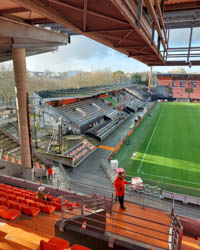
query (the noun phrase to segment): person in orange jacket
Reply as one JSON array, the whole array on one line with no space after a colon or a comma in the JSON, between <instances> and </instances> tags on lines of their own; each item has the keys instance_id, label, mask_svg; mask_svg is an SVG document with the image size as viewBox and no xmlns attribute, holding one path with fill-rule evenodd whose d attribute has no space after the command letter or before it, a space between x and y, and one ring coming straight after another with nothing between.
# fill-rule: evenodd
<instances>
[{"instance_id":1,"label":"person in orange jacket","mask_svg":"<svg viewBox=\"0 0 200 250\"><path fill-rule=\"evenodd\" d=\"M123 209L127 209L124 206L124 200L125 190L125 186L123 185L127 184L131 184L129 182L124 180L124 177L121 172L119 172L117 177L114 182L114 184L116 196L117 197L120 204L120 207Z\"/></svg>"}]
</instances>

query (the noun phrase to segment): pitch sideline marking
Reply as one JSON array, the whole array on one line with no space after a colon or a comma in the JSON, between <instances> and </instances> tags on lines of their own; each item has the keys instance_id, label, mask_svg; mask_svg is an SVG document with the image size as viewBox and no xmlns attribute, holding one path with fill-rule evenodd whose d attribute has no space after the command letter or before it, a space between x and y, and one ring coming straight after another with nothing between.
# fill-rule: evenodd
<instances>
[{"instance_id":1,"label":"pitch sideline marking","mask_svg":"<svg viewBox=\"0 0 200 250\"><path fill-rule=\"evenodd\" d=\"M157 175L146 173L143 174L145 175L149 175L150 176L162 178L170 180L178 181L191 184L195 184L199 185L199 183L195 182L185 181L181 179L172 178L164 176Z\"/></svg>"},{"instance_id":2,"label":"pitch sideline marking","mask_svg":"<svg viewBox=\"0 0 200 250\"><path fill-rule=\"evenodd\" d=\"M163 107L162 110L158 119L155 127L154 128L153 132L149 141L146 149L141 162L137 171L138 174L140 171L140 169L142 165L147 152L151 142L154 134L156 130L161 117L161 113L163 112Z\"/></svg>"}]
</instances>

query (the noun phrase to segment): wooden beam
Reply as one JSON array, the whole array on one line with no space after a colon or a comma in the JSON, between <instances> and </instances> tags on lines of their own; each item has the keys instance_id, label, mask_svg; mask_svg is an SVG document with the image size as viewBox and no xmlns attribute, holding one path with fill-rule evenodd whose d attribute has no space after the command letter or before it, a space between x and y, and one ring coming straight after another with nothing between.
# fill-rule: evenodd
<instances>
[{"instance_id":1,"label":"wooden beam","mask_svg":"<svg viewBox=\"0 0 200 250\"><path fill-rule=\"evenodd\" d=\"M114 47L116 47L124 40L130 35L132 35L130 34L134 31L132 30L130 30L130 31L120 38L120 40L116 43L115 43Z\"/></svg>"},{"instance_id":2,"label":"wooden beam","mask_svg":"<svg viewBox=\"0 0 200 250\"><path fill-rule=\"evenodd\" d=\"M87 13L92 15L97 16L102 18L107 19L111 21L117 22L123 24L129 24L126 21L122 20L121 20L118 18L113 17L109 15L106 15L106 14L91 10L87 9ZM60 0L49 0L47 1L52 2L57 4L63 6L83 12L83 9L81 7L77 6L76 6L72 4L67 3Z\"/></svg>"},{"instance_id":3,"label":"wooden beam","mask_svg":"<svg viewBox=\"0 0 200 250\"><path fill-rule=\"evenodd\" d=\"M130 3L129 0L124 0L127 2L125 2L121 0L111 0L112 2L119 11L124 15L131 25L143 40L152 50L158 57L161 62L162 63L164 64L165 63L163 58L159 52L157 50L154 43L152 45L152 42L151 37L149 37L147 34L145 26L144 28L144 23L143 16L141 17L140 28L138 28L136 24L137 12L137 5L132 0ZM132 12L128 9L126 4L125 3L129 2L129 5L133 8L131 8ZM151 36L151 33L150 35Z\"/></svg>"},{"instance_id":4,"label":"wooden beam","mask_svg":"<svg viewBox=\"0 0 200 250\"><path fill-rule=\"evenodd\" d=\"M48 30L36 27L31 25L18 22L12 20L12 21L7 18L0 16L0 36L2 36L14 38L23 38L36 40L48 42L56 42L62 44L67 44L69 39L68 36Z\"/></svg>"},{"instance_id":5,"label":"wooden beam","mask_svg":"<svg viewBox=\"0 0 200 250\"><path fill-rule=\"evenodd\" d=\"M124 32L128 31L133 30L132 26L131 28L119 29L109 29L105 30L107 29L97 30L88 30L85 32L90 33L100 33L115 32L122 32L126 31Z\"/></svg>"},{"instance_id":6,"label":"wooden beam","mask_svg":"<svg viewBox=\"0 0 200 250\"><path fill-rule=\"evenodd\" d=\"M163 18L162 12L160 7L159 0L155 0L156 7L158 12L160 23L163 30L165 39L165 43L168 44L167 36L164 23Z\"/></svg>"},{"instance_id":7,"label":"wooden beam","mask_svg":"<svg viewBox=\"0 0 200 250\"><path fill-rule=\"evenodd\" d=\"M192 9L200 9L200 1L198 0L197 1L191 2L185 2L177 3L169 4L165 4L165 12L168 11L182 10L187 9L185 10Z\"/></svg>"},{"instance_id":8,"label":"wooden beam","mask_svg":"<svg viewBox=\"0 0 200 250\"><path fill-rule=\"evenodd\" d=\"M29 10L25 8L21 7L15 7L17 8L4 9L0 10L0 15L5 14L22 13L20 12L29 12Z\"/></svg>"},{"instance_id":9,"label":"wooden beam","mask_svg":"<svg viewBox=\"0 0 200 250\"><path fill-rule=\"evenodd\" d=\"M87 27L86 25L87 23L87 8L88 0L84 0L84 4L83 19L83 31L86 31Z\"/></svg>"},{"instance_id":10,"label":"wooden beam","mask_svg":"<svg viewBox=\"0 0 200 250\"><path fill-rule=\"evenodd\" d=\"M167 48L165 43L163 37L160 26L156 13L154 9L154 7L151 1L147 0L144 0L146 4L146 6L155 24L156 29L158 33L159 38L160 37L162 45L163 45L164 50L168 51L167 50Z\"/></svg>"}]
</instances>

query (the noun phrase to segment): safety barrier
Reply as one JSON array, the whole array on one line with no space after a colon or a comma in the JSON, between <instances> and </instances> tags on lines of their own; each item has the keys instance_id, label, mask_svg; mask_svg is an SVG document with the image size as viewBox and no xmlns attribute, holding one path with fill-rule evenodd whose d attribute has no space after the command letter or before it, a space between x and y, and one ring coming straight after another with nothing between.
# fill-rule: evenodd
<instances>
[{"instance_id":1,"label":"safety barrier","mask_svg":"<svg viewBox=\"0 0 200 250\"><path fill-rule=\"evenodd\" d=\"M130 241L134 244L145 244L149 247L156 247L164 249L173 249L175 250L178 242L178 245L181 238L181 231L180 231L177 217L171 212L171 219L164 220L158 222L157 219L149 218L142 215L144 210L140 207L136 208L142 214L133 215L124 211L116 210L114 204L114 199L110 200L111 208L110 213L107 207L105 196L99 196L95 194L91 194L91 195L80 197L74 201L74 197L69 195L61 197L61 220L59 225L59 229L62 233L67 230L74 230L74 234L78 231L84 234L87 230L87 234L96 238L100 234L100 238L107 242L108 247L117 243L114 239L122 237L125 244ZM65 204L65 199L74 204L73 208L69 209L68 204ZM156 209L153 213L157 214ZM167 213L165 218L168 218ZM125 203L128 207L129 204ZM153 212L151 209L151 215ZM173 225L171 229L171 224Z\"/></svg>"}]
</instances>

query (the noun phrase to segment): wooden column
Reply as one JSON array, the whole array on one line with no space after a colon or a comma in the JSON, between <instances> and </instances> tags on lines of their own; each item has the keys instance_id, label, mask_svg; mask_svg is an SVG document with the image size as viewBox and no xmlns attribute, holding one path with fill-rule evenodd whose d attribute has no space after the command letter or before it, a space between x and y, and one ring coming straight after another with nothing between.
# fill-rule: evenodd
<instances>
[{"instance_id":1,"label":"wooden column","mask_svg":"<svg viewBox=\"0 0 200 250\"><path fill-rule=\"evenodd\" d=\"M12 52L13 59L14 73L16 89L16 95L18 107L18 114L19 122L18 120L19 128L19 133L21 149L21 157L23 169L23 175L25 179L32 179L32 172L30 147L29 136L28 124L27 113L27 79L26 64L26 60L25 49L23 48L19 48L17 49L13 49Z\"/></svg>"},{"instance_id":2,"label":"wooden column","mask_svg":"<svg viewBox=\"0 0 200 250\"><path fill-rule=\"evenodd\" d=\"M151 91L151 87L152 75L152 67L150 67L149 78L148 91Z\"/></svg>"}]
</instances>

